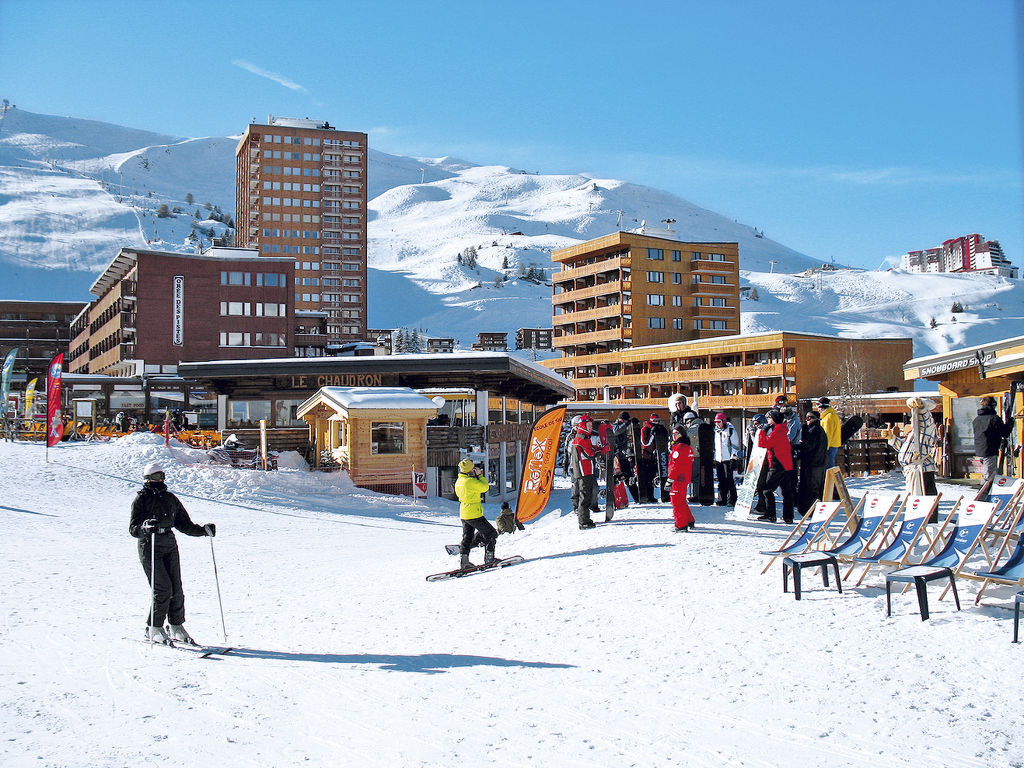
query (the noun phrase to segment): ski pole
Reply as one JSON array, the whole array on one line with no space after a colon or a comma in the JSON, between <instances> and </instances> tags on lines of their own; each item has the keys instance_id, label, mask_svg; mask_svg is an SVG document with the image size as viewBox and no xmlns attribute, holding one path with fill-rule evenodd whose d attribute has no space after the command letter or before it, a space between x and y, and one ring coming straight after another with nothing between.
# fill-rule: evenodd
<instances>
[{"instance_id":1,"label":"ski pole","mask_svg":"<svg viewBox=\"0 0 1024 768\"><path fill-rule=\"evenodd\" d=\"M219 583L219 579L215 556L212 536L210 537L211 555L213 565L215 581L222 624L222 629L224 642L227 642L226 625L225 625L223 608Z\"/></svg>"},{"instance_id":2,"label":"ski pole","mask_svg":"<svg viewBox=\"0 0 1024 768\"><path fill-rule=\"evenodd\" d=\"M151 533L151 569L150 573L151 589L151 607L149 639L152 640L152 628L154 624L155 614L155 602L156 598L155 579L155 541L156 531L154 528Z\"/></svg>"}]
</instances>

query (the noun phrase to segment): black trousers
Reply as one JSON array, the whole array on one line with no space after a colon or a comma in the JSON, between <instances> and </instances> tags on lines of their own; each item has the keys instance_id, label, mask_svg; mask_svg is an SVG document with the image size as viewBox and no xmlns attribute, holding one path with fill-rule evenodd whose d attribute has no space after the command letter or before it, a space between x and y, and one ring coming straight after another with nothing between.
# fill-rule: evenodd
<instances>
[{"instance_id":1,"label":"black trousers","mask_svg":"<svg viewBox=\"0 0 1024 768\"><path fill-rule=\"evenodd\" d=\"M765 507L765 514L776 518L775 489L781 487L782 495L782 504L783 520L792 521L796 502L795 493L795 481L794 470L786 470L781 467L772 467L766 475L761 493Z\"/></svg>"},{"instance_id":2,"label":"black trousers","mask_svg":"<svg viewBox=\"0 0 1024 768\"><path fill-rule=\"evenodd\" d=\"M171 624L183 624L185 620L184 597L181 580L179 554L174 534L156 535L155 572L151 572L154 564L151 551L152 536L146 536L138 540L138 549L140 560L153 594L152 612L147 611L146 622L150 623L152 617L152 626L163 626L165 620Z\"/></svg>"},{"instance_id":3,"label":"black trousers","mask_svg":"<svg viewBox=\"0 0 1024 768\"><path fill-rule=\"evenodd\" d=\"M718 500L724 504L731 506L735 505L737 498L737 492L733 475L733 468L732 461L727 462L715 462L715 467L718 483Z\"/></svg>"},{"instance_id":4,"label":"black trousers","mask_svg":"<svg viewBox=\"0 0 1024 768\"><path fill-rule=\"evenodd\" d=\"M484 516L476 518L462 520L463 532L460 544L460 553L465 555L469 553L477 536L483 540L485 551L494 552L498 532Z\"/></svg>"}]
</instances>

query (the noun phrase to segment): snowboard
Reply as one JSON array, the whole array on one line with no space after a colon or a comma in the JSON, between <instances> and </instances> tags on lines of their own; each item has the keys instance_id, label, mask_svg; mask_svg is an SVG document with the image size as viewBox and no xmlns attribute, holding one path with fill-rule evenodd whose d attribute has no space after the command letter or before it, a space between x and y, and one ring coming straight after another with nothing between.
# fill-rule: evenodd
<instances>
[{"instance_id":1,"label":"snowboard","mask_svg":"<svg viewBox=\"0 0 1024 768\"><path fill-rule=\"evenodd\" d=\"M701 505L710 506L714 504L715 498L715 472L714 467L715 439L714 426L702 422L698 427L699 461L698 501Z\"/></svg>"},{"instance_id":2,"label":"snowboard","mask_svg":"<svg viewBox=\"0 0 1024 768\"><path fill-rule=\"evenodd\" d=\"M659 492L661 503L670 503L670 493L671 483L667 475L669 452L669 437L667 431L663 426L659 425L660 429L655 430L656 487Z\"/></svg>"},{"instance_id":3,"label":"snowboard","mask_svg":"<svg viewBox=\"0 0 1024 768\"><path fill-rule=\"evenodd\" d=\"M459 569L428 575L425 580L429 582L440 581L455 578L459 578L476 573L498 569L523 562L525 558L517 555L495 560L495 563L475 565L465 569Z\"/></svg>"},{"instance_id":4,"label":"snowboard","mask_svg":"<svg viewBox=\"0 0 1024 768\"><path fill-rule=\"evenodd\" d=\"M735 513L740 516L749 515L753 510L756 503L756 493L763 469L766 463L767 449L755 444L752 448L743 474L742 483L737 490L737 501L734 508Z\"/></svg>"},{"instance_id":5,"label":"snowboard","mask_svg":"<svg viewBox=\"0 0 1024 768\"><path fill-rule=\"evenodd\" d=\"M604 467L604 487L605 521L610 522L613 518L616 507L614 496L615 476L615 464L614 437L611 430L611 425L604 420L599 426L598 430L603 444L606 448Z\"/></svg>"},{"instance_id":6,"label":"snowboard","mask_svg":"<svg viewBox=\"0 0 1024 768\"><path fill-rule=\"evenodd\" d=\"M860 430L864 423L863 418L855 414L842 423L841 428L841 444L845 444Z\"/></svg>"}]
</instances>

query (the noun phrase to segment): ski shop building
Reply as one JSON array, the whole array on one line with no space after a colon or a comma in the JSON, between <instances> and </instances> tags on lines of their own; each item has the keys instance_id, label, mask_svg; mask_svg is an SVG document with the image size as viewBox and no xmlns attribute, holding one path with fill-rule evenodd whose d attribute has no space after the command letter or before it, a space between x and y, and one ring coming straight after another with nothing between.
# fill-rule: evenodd
<instances>
[{"instance_id":1,"label":"ski shop building","mask_svg":"<svg viewBox=\"0 0 1024 768\"><path fill-rule=\"evenodd\" d=\"M949 468L952 477L979 476L980 470L975 463L972 422L981 406L981 397L993 396L999 404L997 410L1004 421L1009 413L1014 417L1013 444L1020 447L1022 440L1022 415L1024 384L1024 335L939 354L910 359L903 368L908 380L927 380L937 382L942 402L942 414L949 438L949 449L952 457ZM1021 476L1021 463L1018 455L1012 475Z\"/></svg>"}]
</instances>

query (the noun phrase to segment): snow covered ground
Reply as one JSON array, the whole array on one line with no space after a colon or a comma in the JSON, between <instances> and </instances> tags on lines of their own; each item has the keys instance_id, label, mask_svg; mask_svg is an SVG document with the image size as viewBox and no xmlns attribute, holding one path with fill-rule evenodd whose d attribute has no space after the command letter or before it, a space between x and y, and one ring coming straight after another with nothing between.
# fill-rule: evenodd
<instances>
[{"instance_id":1,"label":"snow covered ground","mask_svg":"<svg viewBox=\"0 0 1024 768\"><path fill-rule=\"evenodd\" d=\"M463 765L624 766L1024 766L1019 681L1024 670L1024 648L1011 644L1010 590L989 590L983 608L973 607L974 584L962 586L963 611L932 594L932 619L920 622L913 595L898 596L893 618L885 618L884 580L877 574L837 595L808 573L802 602L782 593L779 564L762 577L759 551L781 543L786 527L729 518L726 508L696 508L697 531L675 535L667 505L632 506L592 531L580 532L568 510L568 489L557 489L546 513L523 532L499 538L498 555L522 554L528 561L502 571L439 583L425 583L425 575L454 566L442 546L459 538L456 504L443 500L414 501L355 490L343 476L285 470L269 474L199 465L199 453L142 434L106 444L60 445L45 458L40 445L0 443L0 583L3 587L0 657L0 764L5 766L248 765L448 766ZM155 459L168 464L168 482L198 522L217 522L215 548L231 655L209 660L140 643L149 592L126 524L143 465ZM179 536L190 631L208 644L222 641L209 539ZM855 497L869 488L901 488L899 473L850 483Z\"/></svg>"}]
</instances>

